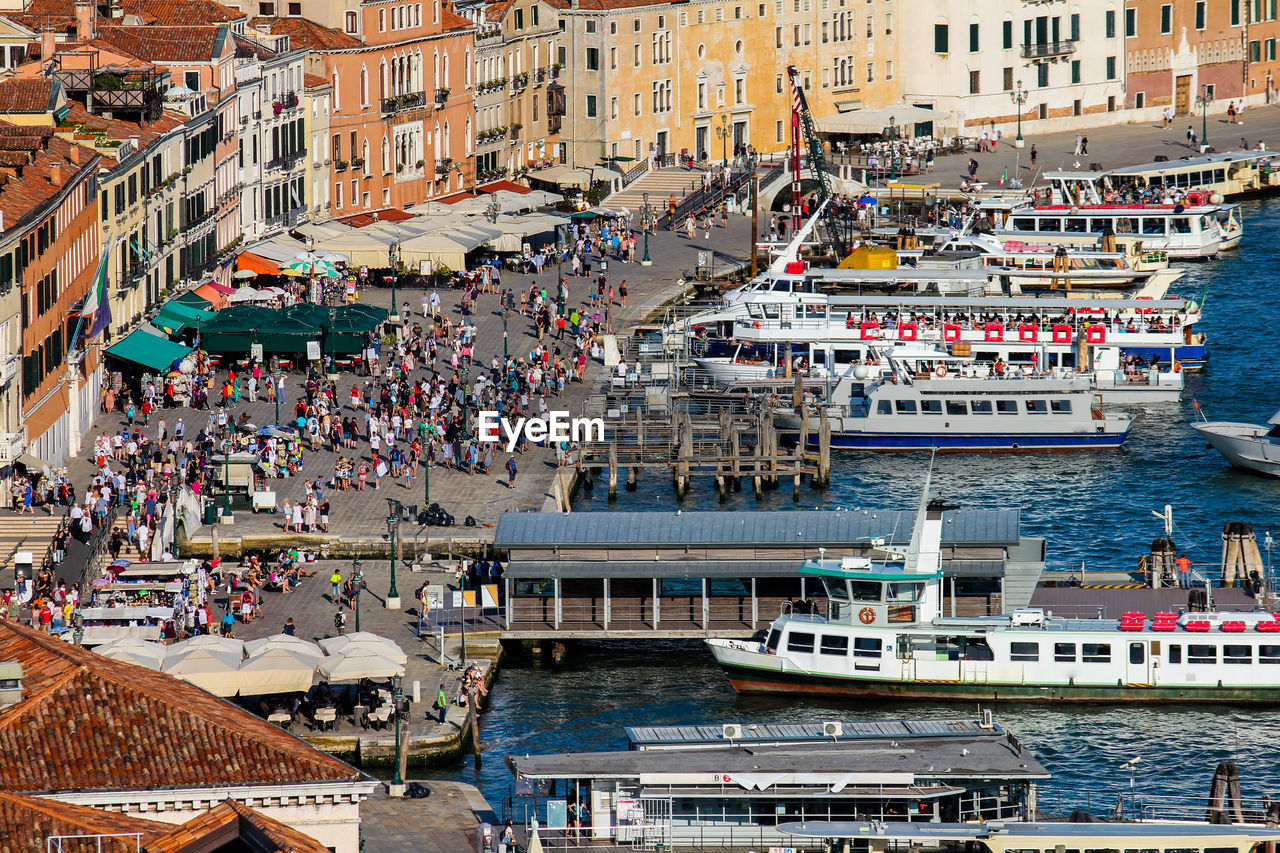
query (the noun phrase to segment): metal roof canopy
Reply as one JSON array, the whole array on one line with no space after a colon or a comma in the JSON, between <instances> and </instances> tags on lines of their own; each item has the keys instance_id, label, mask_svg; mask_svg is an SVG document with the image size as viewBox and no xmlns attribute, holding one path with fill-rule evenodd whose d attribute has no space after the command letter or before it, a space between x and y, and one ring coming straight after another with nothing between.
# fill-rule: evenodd
<instances>
[{"instance_id":1,"label":"metal roof canopy","mask_svg":"<svg viewBox=\"0 0 1280 853\"><path fill-rule=\"evenodd\" d=\"M845 295L839 294L826 297L826 304L833 307L854 306L885 307L951 307L972 310L987 308L1000 308L1071 309L1098 308L1110 310L1131 310L1155 308L1182 309L1186 307L1186 299L1134 299L1110 298L1020 297L914 296ZM1053 271L1043 271L1049 275Z\"/></svg>"},{"instance_id":2,"label":"metal roof canopy","mask_svg":"<svg viewBox=\"0 0 1280 853\"><path fill-rule=\"evenodd\" d=\"M1157 172L1199 167L1208 165L1227 164L1264 159L1270 159L1280 156L1280 152L1269 150L1262 151L1250 150L1218 153L1172 160L1119 167L1109 170L1103 174L1114 176L1139 174L1149 172Z\"/></svg>"},{"instance_id":3,"label":"metal roof canopy","mask_svg":"<svg viewBox=\"0 0 1280 853\"><path fill-rule=\"evenodd\" d=\"M662 560L575 559L571 557L551 560L523 558L509 564L503 575L514 579L650 579L683 579L706 578L710 579L777 578L798 579L803 558L747 560L700 560L697 554L678 554ZM968 578L973 577L984 578L1000 576L1007 572L1006 561L1002 559L972 559L967 554L953 558L942 557L943 572L949 577ZM818 546L809 546L809 553L815 552ZM861 543L869 550L869 543Z\"/></svg>"},{"instance_id":4,"label":"metal roof canopy","mask_svg":"<svg viewBox=\"0 0 1280 853\"><path fill-rule=\"evenodd\" d=\"M791 835L830 838L869 838L903 840L961 840L989 838L996 835L1014 838L1114 838L1118 837L1155 839L1164 836L1187 838L1238 838L1250 842L1280 839L1280 829L1259 826L1224 825L1190 822L1074 822L1068 823L1005 821L1000 822L948 823L913 822L876 823L857 821L805 821L778 824L779 832Z\"/></svg>"},{"instance_id":5,"label":"metal roof canopy","mask_svg":"<svg viewBox=\"0 0 1280 853\"><path fill-rule=\"evenodd\" d=\"M732 739L725 737L725 725L648 726L626 727L625 732L632 747L638 749L692 747L712 745L794 742L806 741L831 743L843 741L891 738L897 740L912 738L953 737L960 735L987 736L1004 736L1005 730L997 724L984 728L979 720L913 720L841 721L842 734L834 737L824 733L824 722L754 723L740 724L742 734Z\"/></svg>"},{"instance_id":6,"label":"metal roof canopy","mask_svg":"<svg viewBox=\"0 0 1280 853\"><path fill-rule=\"evenodd\" d=\"M505 549L552 547L565 550L582 547L619 549L653 547L702 549L716 546L837 548L869 544L872 537L883 537L888 545L908 543L916 513L903 510L815 510L807 511L518 513L503 514L495 531L494 547ZM962 509L943 513L942 546L1014 546L1019 542L1020 510Z\"/></svg>"}]
</instances>

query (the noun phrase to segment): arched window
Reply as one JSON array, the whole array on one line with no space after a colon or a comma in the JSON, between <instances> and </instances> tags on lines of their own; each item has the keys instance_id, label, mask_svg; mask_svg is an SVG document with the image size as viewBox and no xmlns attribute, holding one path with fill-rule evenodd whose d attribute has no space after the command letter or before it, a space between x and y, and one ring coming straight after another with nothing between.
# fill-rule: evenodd
<instances>
[{"instance_id":1,"label":"arched window","mask_svg":"<svg viewBox=\"0 0 1280 853\"><path fill-rule=\"evenodd\" d=\"M447 158L451 157L451 149L450 126L448 120L446 120L443 127L443 157Z\"/></svg>"},{"instance_id":2,"label":"arched window","mask_svg":"<svg viewBox=\"0 0 1280 853\"><path fill-rule=\"evenodd\" d=\"M391 171L390 154L390 150L388 140L385 133L382 138L381 147L381 168L384 173Z\"/></svg>"},{"instance_id":3,"label":"arched window","mask_svg":"<svg viewBox=\"0 0 1280 853\"><path fill-rule=\"evenodd\" d=\"M366 68L362 66L360 74L360 94L362 106L369 106L369 101L368 76Z\"/></svg>"},{"instance_id":4,"label":"arched window","mask_svg":"<svg viewBox=\"0 0 1280 853\"><path fill-rule=\"evenodd\" d=\"M447 52L443 57L442 76L442 81L440 84L440 88L450 88L450 73L449 56Z\"/></svg>"},{"instance_id":5,"label":"arched window","mask_svg":"<svg viewBox=\"0 0 1280 853\"><path fill-rule=\"evenodd\" d=\"M370 174L372 171L372 166L369 155L369 143L367 138L365 138L362 143L362 159L364 163L363 169L362 171L366 174Z\"/></svg>"},{"instance_id":6,"label":"arched window","mask_svg":"<svg viewBox=\"0 0 1280 853\"><path fill-rule=\"evenodd\" d=\"M438 50L433 52L433 89L438 89L442 87L441 77L440 72L441 70L439 53Z\"/></svg>"},{"instance_id":7,"label":"arched window","mask_svg":"<svg viewBox=\"0 0 1280 853\"><path fill-rule=\"evenodd\" d=\"M464 65L464 87L469 87L472 85L471 66L471 52L468 48L465 52Z\"/></svg>"},{"instance_id":8,"label":"arched window","mask_svg":"<svg viewBox=\"0 0 1280 853\"><path fill-rule=\"evenodd\" d=\"M380 61L379 70L379 87L380 99L387 98L389 93L388 80L388 70L385 58Z\"/></svg>"},{"instance_id":9,"label":"arched window","mask_svg":"<svg viewBox=\"0 0 1280 853\"><path fill-rule=\"evenodd\" d=\"M464 153L466 156L470 156L472 152L472 126L471 119L468 115L465 122L464 133Z\"/></svg>"},{"instance_id":10,"label":"arched window","mask_svg":"<svg viewBox=\"0 0 1280 853\"><path fill-rule=\"evenodd\" d=\"M340 82L338 72L335 70L332 75L333 99L333 108L335 112L339 112L341 107L340 96Z\"/></svg>"}]
</instances>

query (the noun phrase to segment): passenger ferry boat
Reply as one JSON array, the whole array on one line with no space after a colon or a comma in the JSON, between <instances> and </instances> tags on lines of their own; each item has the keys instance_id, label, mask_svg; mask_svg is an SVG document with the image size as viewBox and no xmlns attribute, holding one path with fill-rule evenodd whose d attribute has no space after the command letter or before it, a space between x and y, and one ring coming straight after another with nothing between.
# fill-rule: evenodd
<instances>
[{"instance_id":1,"label":"passenger ferry boat","mask_svg":"<svg viewBox=\"0 0 1280 853\"><path fill-rule=\"evenodd\" d=\"M802 566L801 574L820 578L829 596L826 615L784 614L772 623L763 641L707 640L711 652L738 692L927 699L1057 702L1066 701L1272 703L1280 701L1280 619L1267 612L1123 614L1120 620L1054 618L1040 609L1025 609L1006 616L963 619L942 616L940 542L946 504L928 499L930 479L927 475L909 547L876 567L867 559L817 560Z\"/></svg>"},{"instance_id":2,"label":"passenger ferry boat","mask_svg":"<svg viewBox=\"0 0 1280 853\"><path fill-rule=\"evenodd\" d=\"M1225 198L1248 197L1280 190L1280 169L1276 166L1280 152L1264 150L1239 150L1115 168L1103 173L1103 179L1108 188L1139 191L1174 189L1202 193L1199 199L1217 205Z\"/></svg>"},{"instance_id":3,"label":"passenger ferry boat","mask_svg":"<svg viewBox=\"0 0 1280 853\"><path fill-rule=\"evenodd\" d=\"M983 201L978 207L992 214L997 228L1015 232L1037 232L1041 239L1052 239L1056 233L1104 234L1141 239L1144 248L1164 251L1172 258L1208 259L1237 246L1244 235L1238 204L1108 204L1098 183L1103 173L1081 172L1050 172L1045 174L1050 186L1038 192L1031 205Z\"/></svg>"},{"instance_id":4,"label":"passenger ferry boat","mask_svg":"<svg viewBox=\"0 0 1280 853\"><path fill-rule=\"evenodd\" d=\"M799 411L776 406L775 422L781 435L795 434L798 440L818 445L822 428L829 429L832 448L872 451L938 450L944 452L1038 452L1119 448L1132 426L1132 418L1124 414L1106 414L1084 378L1015 378L975 377L914 373L893 357L887 357L891 370L873 376L868 366L859 366L837 382L828 400L816 402L815 409Z\"/></svg>"}]
</instances>

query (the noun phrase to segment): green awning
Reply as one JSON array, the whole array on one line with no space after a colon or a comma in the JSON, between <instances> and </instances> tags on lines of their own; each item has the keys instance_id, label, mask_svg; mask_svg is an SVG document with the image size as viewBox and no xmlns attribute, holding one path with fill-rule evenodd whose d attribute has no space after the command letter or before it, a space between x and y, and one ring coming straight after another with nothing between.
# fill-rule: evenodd
<instances>
[{"instance_id":1,"label":"green awning","mask_svg":"<svg viewBox=\"0 0 1280 853\"><path fill-rule=\"evenodd\" d=\"M175 300L171 300L162 306L160 310L152 319L153 324L171 334L176 334L188 327L199 327L207 324L217 316L216 312L205 310Z\"/></svg>"},{"instance_id":2,"label":"green awning","mask_svg":"<svg viewBox=\"0 0 1280 853\"><path fill-rule=\"evenodd\" d=\"M210 310L212 306L212 302L198 295L193 291L189 291L175 298L170 302L186 305L201 310Z\"/></svg>"},{"instance_id":3,"label":"green awning","mask_svg":"<svg viewBox=\"0 0 1280 853\"><path fill-rule=\"evenodd\" d=\"M120 360L144 367L156 372L166 371L177 361L185 357L191 352L192 348L163 339L141 330L136 330L106 350L106 354Z\"/></svg>"}]
</instances>

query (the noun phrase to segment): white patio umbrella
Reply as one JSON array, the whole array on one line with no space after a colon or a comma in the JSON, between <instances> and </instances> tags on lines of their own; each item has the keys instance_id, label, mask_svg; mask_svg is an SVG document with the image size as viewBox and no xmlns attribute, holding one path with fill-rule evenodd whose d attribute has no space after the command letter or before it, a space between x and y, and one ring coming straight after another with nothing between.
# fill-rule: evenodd
<instances>
[{"instance_id":1,"label":"white patio umbrella","mask_svg":"<svg viewBox=\"0 0 1280 853\"><path fill-rule=\"evenodd\" d=\"M328 655L320 661L317 670L321 678L330 683L354 682L363 679L381 679L404 674L404 665L379 652L379 644L362 644L347 651Z\"/></svg>"},{"instance_id":2,"label":"white patio umbrella","mask_svg":"<svg viewBox=\"0 0 1280 853\"><path fill-rule=\"evenodd\" d=\"M324 656L324 651L315 643L290 635L279 634L245 642L245 649L251 659L258 656L280 650L286 651L294 656L310 660L312 667Z\"/></svg>"},{"instance_id":3,"label":"white patio umbrella","mask_svg":"<svg viewBox=\"0 0 1280 853\"><path fill-rule=\"evenodd\" d=\"M156 670L161 670L166 656L166 648L159 644L132 638L124 638L100 646L96 649L97 653L112 659L142 666Z\"/></svg>"},{"instance_id":4,"label":"white patio umbrella","mask_svg":"<svg viewBox=\"0 0 1280 853\"><path fill-rule=\"evenodd\" d=\"M250 657L242 662L238 670L240 695L258 695L307 691L311 687L315 673L315 659L293 652L282 646L277 646Z\"/></svg>"},{"instance_id":5,"label":"white patio umbrella","mask_svg":"<svg viewBox=\"0 0 1280 853\"><path fill-rule=\"evenodd\" d=\"M198 648L174 655L167 655L162 671L193 684L216 696L225 697L235 696L239 689L239 658L224 652L219 652L206 648Z\"/></svg>"},{"instance_id":6,"label":"white patio umbrella","mask_svg":"<svg viewBox=\"0 0 1280 853\"><path fill-rule=\"evenodd\" d=\"M198 635L174 644L168 647L167 656L171 657L182 654L195 649L207 649L232 655L238 660L244 656L245 644L242 640L214 635Z\"/></svg>"},{"instance_id":7,"label":"white patio umbrella","mask_svg":"<svg viewBox=\"0 0 1280 853\"><path fill-rule=\"evenodd\" d=\"M328 654L345 653L350 647L357 647L370 646L380 653L402 664L407 663L407 655L394 641L386 637L369 632L362 631L340 636L321 639L318 644Z\"/></svg>"}]
</instances>

